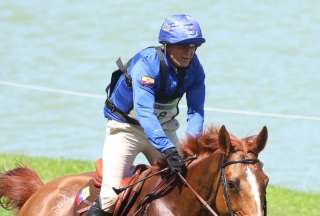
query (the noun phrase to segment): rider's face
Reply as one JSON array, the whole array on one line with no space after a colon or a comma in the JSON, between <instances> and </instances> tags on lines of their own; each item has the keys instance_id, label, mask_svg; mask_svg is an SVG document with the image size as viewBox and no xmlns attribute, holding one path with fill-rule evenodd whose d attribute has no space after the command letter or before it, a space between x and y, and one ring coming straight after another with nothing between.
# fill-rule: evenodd
<instances>
[{"instance_id":1,"label":"rider's face","mask_svg":"<svg viewBox=\"0 0 320 216\"><path fill-rule=\"evenodd\" d=\"M171 61L174 65L176 67L180 68L184 68L188 67L191 62L196 50L196 48L195 46L181 45L168 44L167 47L167 53L169 56Z\"/></svg>"}]
</instances>

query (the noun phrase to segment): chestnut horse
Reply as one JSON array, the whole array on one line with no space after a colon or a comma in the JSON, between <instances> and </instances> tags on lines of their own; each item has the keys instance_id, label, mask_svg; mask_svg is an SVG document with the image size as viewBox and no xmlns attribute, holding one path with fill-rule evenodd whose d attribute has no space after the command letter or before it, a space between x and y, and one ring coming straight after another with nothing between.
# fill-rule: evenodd
<instances>
[{"instance_id":1,"label":"chestnut horse","mask_svg":"<svg viewBox=\"0 0 320 216\"><path fill-rule=\"evenodd\" d=\"M220 129L210 128L197 138L188 138L181 144L181 152L185 158L195 157L188 165L185 182L180 179L171 189L156 197L149 196L156 185L161 185L165 180L165 176L155 175L145 181L141 191L136 200L126 215L151 215L180 216L217 215L260 216L266 215L266 191L268 179L262 168L262 164L258 159L258 154L264 149L267 139L267 127L263 128L258 135L239 139L232 135L231 136L223 125ZM18 168L0 174L0 205L8 210L16 209L16 215L21 216L72 216L74 201L76 194L92 177L92 173L86 173L58 178L46 184L43 183L35 172L27 168ZM151 167L153 174L166 166L164 159ZM200 197L205 201L205 205L199 201Z\"/></svg>"}]
</instances>

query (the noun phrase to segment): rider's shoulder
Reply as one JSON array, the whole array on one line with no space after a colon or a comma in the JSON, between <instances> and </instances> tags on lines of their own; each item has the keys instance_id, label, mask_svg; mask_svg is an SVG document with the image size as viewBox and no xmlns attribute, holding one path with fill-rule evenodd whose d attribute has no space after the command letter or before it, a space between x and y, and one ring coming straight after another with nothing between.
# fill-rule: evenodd
<instances>
[{"instance_id":1,"label":"rider's shoulder","mask_svg":"<svg viewBox=\"0 0 320 216\"><path fill-rule=\"evenodd\" d=\"M139 76L142 74L147 74L148 76L155 77L159 76L159 67L160 61L159 63L159 58L157 55L155 48L151 47L148 47L140 51L133 57L130 65L128 70L129 70L133 77L135 75Z\"/></svg>"},{"instance_id":2,"label":"rider's shoulder","mask_svg":"<svg viewBox=\"0 0 320 216\"><path fill-rule=\"evenodd\" d=\"M142 58L143 59L149 63L151 64L155 62L158 62L159 60L159 58L157 54L156 49L155 47L147 47L142 50L137 54L138 58Z\"/></svg>"},{"instance_id":3,"label":"rider's shoulder","mask_svg":"<svg viewBox=\"0 0 320 216\"><path fill-rule=\"evenodd\" d=\"M159 66L159 58L157 54L156 49L153 47L148 47L138 52L133 58L133 60L134 64L139 63L137 64L143 67L146 67L152 70L157 71L157 69Z\"/></svg>"}]
</instances>

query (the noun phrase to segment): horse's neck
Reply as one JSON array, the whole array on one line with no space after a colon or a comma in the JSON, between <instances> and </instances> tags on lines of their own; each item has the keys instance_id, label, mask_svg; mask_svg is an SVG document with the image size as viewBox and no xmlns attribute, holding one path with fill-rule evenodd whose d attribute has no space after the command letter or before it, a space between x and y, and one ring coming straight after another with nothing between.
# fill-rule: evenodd
<instances>
[{"instance_id":1,"label":"horse's neck","mask_svg":"<svg viewBox=\"0 0 320 216\"><path fill-rule=\"evenodd\" d=\"M221 154L216 153L206 157L198 159L191 164L189 169L188 170L187 181L196 188L198 187L199 192L200 194L202 190L202 195L203 195L205 199L210 197L209 196L213 193L215 193L219 182L220 172L221 158L222 160Z\"/></svg>"},{"instance_id":2,"label":"horse's neck","mask_svg":"<svg viewBox=\"0 0 320 216\"><path fill-rule=\"evenodd\" d=\"M173 215L181 215L198 216L201 211L203 207L199 201L189 188L183 185L179 185L162 197L153 201L149 207L147 208L148 214L155 215L155 214L166 215L170 216ZM210 156L196 159L188 167L188 171L186 177L185 177L188 182L200 195L203 199L207 200L211 197L212 193L215 193L218 185L219 179L219 175L220 159L221 159L220 155L215 154ZM150 179L144 183L144 186L138 199L136 203L130 211L128 215L134 215L138 204L142 202L146 196L163 182L162 178L159 176L155 176Z\"/></svg>"},{"instance_id":3,"label":"horse's neck","mask_svg":"<svg viewBox=\"0 0 320 216\"><path fill-rule=\"evenodd\" d=\"M188 172L186 178L187 181L202 198L207 201L210 201L211 207L215 208L215 204L214 202L219 185L220 174L221 158L222 160L221 154L216 153L203 158L199 158L192 163L188 169ZM189 200L185 199L184 204L185 211L190 215L202 215L201 212L203 209L206 213L208 211L201 205L199 201L189 188L185 187L181 194L178 196L183 197L189 197Z\"/></svg>"}]
</instances>

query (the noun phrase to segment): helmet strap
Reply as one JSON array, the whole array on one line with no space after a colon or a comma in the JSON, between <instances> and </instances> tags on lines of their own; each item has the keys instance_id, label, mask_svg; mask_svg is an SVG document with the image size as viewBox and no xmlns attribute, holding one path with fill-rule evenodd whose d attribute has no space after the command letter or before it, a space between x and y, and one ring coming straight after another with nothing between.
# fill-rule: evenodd
<instances>
[{"instance_id":1,"label":"helmet strap","mask_svg":"<svg viewBox=\"0 0 320 216\"><path fill-rule=\"evenodd\" d=\"M168 55L167 54L167 44L163 44L164 52L164 56Z\"/></svg>"},{"instance_id":2,"label":"helmet strap","mask_svg":"<svg viewBox=\"0 0 320 216\"><path fill-rule=\"evenodd\" d=\"M164 56L168 59L169 64L170 64L176 73L178 70L178 68L174 65L170 56L168 55L167 54L167 45L165 42L163 45L164 50L163 48L164 52Z\"/></svg>"}]
</instances>

